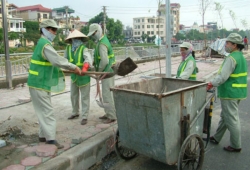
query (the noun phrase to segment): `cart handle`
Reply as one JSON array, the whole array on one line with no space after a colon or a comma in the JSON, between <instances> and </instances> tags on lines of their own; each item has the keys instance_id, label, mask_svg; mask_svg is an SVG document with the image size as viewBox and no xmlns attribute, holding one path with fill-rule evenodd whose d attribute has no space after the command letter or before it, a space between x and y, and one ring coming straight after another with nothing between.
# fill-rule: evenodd
<instances>
[{"instance_id":1,"label":"cart handle","mask_svg":"<svg viewBox=\"0 0 250 170\"><path fill-rule=\"evenodd\" d=\"M214 92L209 98L208 100L203 106L200 111L198 110L197 109L197 114L194 120L191 122L190 127L191 128L200 116L202 114L208 103L210 103L210 100L215 96Z\"/></svg>"}]
</instances>

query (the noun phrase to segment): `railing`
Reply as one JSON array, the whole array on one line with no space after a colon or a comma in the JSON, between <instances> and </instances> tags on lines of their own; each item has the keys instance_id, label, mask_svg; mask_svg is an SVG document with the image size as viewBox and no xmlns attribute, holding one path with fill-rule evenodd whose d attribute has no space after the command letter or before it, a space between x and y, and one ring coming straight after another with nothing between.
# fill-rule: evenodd
<instances>
[{"instance_id":1,"label":"railing","mask_svg":"<svg viewBox=\"0 0 250 170\"><path fill-rule=\"evenodd\" d=\"M158 49L158 46L150 46L146 47L142 46L128 46L130 47L125 47L113 48L113 50L115 54L117 60L122 60L128 57L132 58L134 60L141 60L151 58L159 57L164 57L166 54L165 50L165 46L160 46ZM28 70L32 53L19 53L15 54L10 54L12 77L17 76L24 75L28 74ZM4 78L6 77L5 70L5 59L4 54L0 54L0 78ZM178 55L180 54L180 50L179 45L181 44L177 44L172 47L171 46L171 51L172 55ZM194 44L193 44L195 52L203 49L203 44L201 43L196 43ZM61 50L57 52L62 55L64 51L65 50ZM94 51L90 49L90 50L91 55Z\"/></svg>"}]
</instances>

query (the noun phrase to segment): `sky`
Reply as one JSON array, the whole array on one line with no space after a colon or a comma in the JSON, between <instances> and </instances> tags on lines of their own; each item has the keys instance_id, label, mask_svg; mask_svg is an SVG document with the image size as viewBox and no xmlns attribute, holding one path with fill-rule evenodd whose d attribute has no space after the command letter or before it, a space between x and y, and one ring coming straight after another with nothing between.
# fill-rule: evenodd
<instances>
[{"instance_id":1,"label":"sky","mask_svg":"<svg viewBox=\"0 0 250 170\"><path fill-rule=\"evenodd\" d=\"M132 26L133 22L133 18L138 17L147 17L156 16L156 12L159 1L165 4L165 0L70 0L15 0L7 0L8 3L12 3L20 7L40 4L47 8L51 8L51 9L60 7L67 6L75 10L74 16L79 16L81 20L86 22L97 15L102 11L103 6L106 6L107 14L109 18L113 18L122 22L124 26ZM241 25L241 20L246 20L248 24L248 27L250 27L250 5L249 0L210 0L211 4L205 14L205 23L210 22L217 22L219 27L222 28L222 24L218 14L214 9L215 7L214 2L219 2L224 8L222 11L222 16L223 28L229 29L235 28L246 29ZM181 5L180 12L180 24L187 26L191 26L196 21L198 25L202 25L202 19L199 6L201 0L171 0L170 3L178 3ZM236 19L236 26L235 25L229 14L229 10L231 10L235 13Z\"/></svg>"}]
</instances>

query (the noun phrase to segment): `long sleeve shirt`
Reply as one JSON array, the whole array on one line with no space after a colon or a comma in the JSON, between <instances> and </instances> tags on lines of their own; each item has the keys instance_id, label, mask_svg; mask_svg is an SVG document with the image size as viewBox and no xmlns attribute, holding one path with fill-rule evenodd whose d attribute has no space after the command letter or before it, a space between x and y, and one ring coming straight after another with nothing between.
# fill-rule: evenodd
<instances>
[{"instance_id":1,"label":"long sleeve shirt","mask_svg":"<svg viewBox=\"0 0 250 170\"><path fill-rule=\"evenodd\" d=\"M186 79L190 79L189 78L192 74L195 68L195 65L193 61L192 60L188 61L188 62L185 68L178 78L188 80Z\"/></svg>"},{"instance_id":2,"label":"long sleeve shirt","mask_svg":"<svg viewBox=\"0 0 250 170\"><path fill-rule=\"evenodd\" d=\"M54 48L50 45L46 45L44 48L43 53L44 59L48 60L53 66L55 66L68 70L74 70L77 66L73 64L68 62L68 60L58 54ZM44 38L46 38L45 36Z\"/></svg>"},{"instance_id":3,"label":"long sleeve shirt","mask_svg":"<svg viewBox=\"0 0 250 170\"><path fill-rule=\"evenodd\" d=\"M106 46L102 44L100 44L99 48L99 52L101 59L99 65L99 71L103 71L105 68L109 63L108 54L108 50Z\"/></svg>"},{"instance_id":4,"label":"long sleeve shirt","mask_svg":"<svg viewBox=\"0 0 250 170\"><path fill-rule=\"evenodd\" d=\"M234 60L233 60L231 56L227 57L224 61L221 69L214 79L212 80L211 81L212 85L216 87L217 87L225 82L233 72L235 70L236 64Z\"/></svg>"}]
</instances>

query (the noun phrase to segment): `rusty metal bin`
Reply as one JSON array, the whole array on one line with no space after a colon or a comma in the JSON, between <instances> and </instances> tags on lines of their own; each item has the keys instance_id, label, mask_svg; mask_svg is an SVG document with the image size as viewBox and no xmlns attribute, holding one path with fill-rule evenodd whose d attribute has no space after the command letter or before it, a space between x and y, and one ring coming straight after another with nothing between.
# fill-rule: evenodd
<instances>
[{"instance_id":1,"label":"rusty metal bin","mask_svg":"<svg viewBox=\"0 0 250 170\"><path fill-rule=\"evenodd\" d=\"M177 162L182 143L181 135L181 121L183 114L189 114L190 118L190 134L196 134L200 136L202 135L203 127L204 114L197 115L206 102L206 83L202 82L168 78L156 78L148 80L143 80L139 82L117 86L112 88L116 111L119 133L119 137L122 145L131 150L159 161L171 165Z\"/></svg>"}]
</instances>

